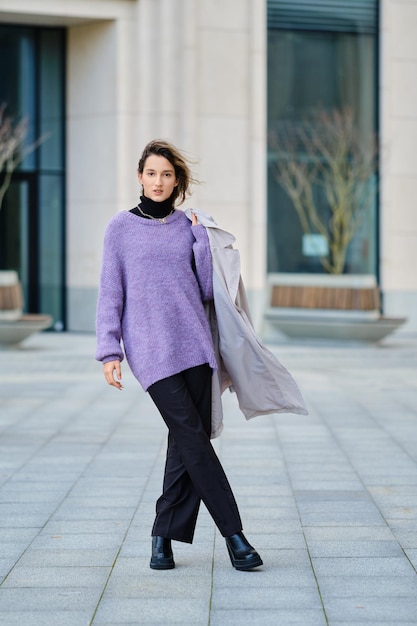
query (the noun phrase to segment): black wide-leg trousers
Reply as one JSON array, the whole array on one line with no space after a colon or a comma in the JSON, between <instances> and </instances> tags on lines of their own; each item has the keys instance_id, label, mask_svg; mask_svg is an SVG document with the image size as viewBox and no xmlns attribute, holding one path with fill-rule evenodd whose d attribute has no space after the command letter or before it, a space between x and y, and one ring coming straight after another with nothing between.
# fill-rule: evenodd
<instances>
[{"instance_id":1,"label":"black wide-leg trousers","mask_svg":"<svg viewBox=\"0 0 417 626\"><path fill-rule=\"evenodd\" d=\"M211 381L212 371L207 363L184 371L155 383L148 389L150 395L168 427L168 444L162 494L156 504L156 516L151 535L192 543L201 500L203 501L222 535L226 537L239 532L242 528L239 511L228 480L210 441L211 423Z\"/></svg>"}]
</instances>

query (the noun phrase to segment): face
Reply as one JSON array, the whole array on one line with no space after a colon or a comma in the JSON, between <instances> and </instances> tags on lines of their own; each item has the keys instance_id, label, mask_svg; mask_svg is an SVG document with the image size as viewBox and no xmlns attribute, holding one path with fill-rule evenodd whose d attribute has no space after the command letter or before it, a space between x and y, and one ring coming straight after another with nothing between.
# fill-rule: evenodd
<instances>
[{"instance_id":1,"label":"face","mask_svg":"<svg viewBox=\"0 0 417 626\"><path fill-rule=\"evenodd\" d=\"M165 157L157 155L150 155L146 160L144 165L143 172L138 174L139 181L143 187L143 191L145 196L150 199L157 202L162 202L170 197L174 189L179 184L175 176L175 171L173 165Z\"/></svg>"}]
</instances>

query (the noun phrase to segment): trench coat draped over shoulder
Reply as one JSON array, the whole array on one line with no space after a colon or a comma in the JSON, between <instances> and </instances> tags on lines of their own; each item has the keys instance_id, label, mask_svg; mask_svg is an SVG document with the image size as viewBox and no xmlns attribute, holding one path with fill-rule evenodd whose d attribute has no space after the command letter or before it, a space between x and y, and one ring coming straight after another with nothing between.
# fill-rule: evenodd
<instances>
[{"instance_id":1,"label":"trench coat draped over shoulder","mask_svg":"<svg viewBox=\"0 0 417 626\"><path fill-rule=\"evenodd\" d=\"M227 388L236 393L240 409L247 420L259 415L282 413L308 414L303 398L295 381L288 371L257 337L252 323L246 294L240 272L240 252L232 247L236 237L218 226L211 216L200 210L188 209L184 212L191 220L191 213L195 213L199 223L205 226L209 240L213 263L213 300L208 306L207 312L210 322L218 365L218 369L213 378L213 396L212 437L218 436L222 429L221 393Z\"/></svg>"}]
</instances>

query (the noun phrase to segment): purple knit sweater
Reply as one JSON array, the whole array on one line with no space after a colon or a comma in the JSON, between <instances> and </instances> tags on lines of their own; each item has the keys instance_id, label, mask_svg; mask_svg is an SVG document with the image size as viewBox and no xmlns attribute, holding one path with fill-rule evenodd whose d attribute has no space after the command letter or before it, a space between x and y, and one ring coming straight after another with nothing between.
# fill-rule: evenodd
<instances>
[{"instance_id":1,"label":"purple knit sweater","mask_svg":"<svg viewBox=\"0 0 417 626\"><path fill-rule=\"evenodd\" d=\"M167 220L165 224L138 216L126 210L118 214L109 222L104 241L104 252L96 319L97 339L96 359L104 363L113 360L123 360L123 352L120 343L122 339L127 360L134 375L145 390L155 382L189 368L208 362L213 370L217 367L209 325L202 302L212 299L212 262L207 233L202 225L192 226L189 220L181 210L176 210Z\"/></svg>"}]
</instances>

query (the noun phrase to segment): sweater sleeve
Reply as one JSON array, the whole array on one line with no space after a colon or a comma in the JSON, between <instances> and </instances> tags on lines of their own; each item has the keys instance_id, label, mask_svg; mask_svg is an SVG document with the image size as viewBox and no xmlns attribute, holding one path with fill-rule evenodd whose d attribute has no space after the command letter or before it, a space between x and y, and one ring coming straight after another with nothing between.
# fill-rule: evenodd
<instances>
[{"instance_id":1,"label":"sweater sleeve","mask_svg":"<svg viewBox=\"0 0 417 626\"><path fill-rule=\"evenodd\" d=\"M213 299L213 270L209 239L205 228L202 224L198 224L191 227L195 240L193 246L193 250L197 277L201 291L203 302Z\"/></svg>"},{"instance_id":2,"label":"sweater sleeve","mask_svg":"<svg viewBox=\"0 0 417 626\"><path fill-rule=\"evenodd\" d=\"M97 345L95 359L104 363L114 360L122 361L124 357L120 342L122 334L121 323L123 311L124 295L122 280L123 273L117 247L120 240L109 224L104 239L104 249L96 316L96 331Z\"/></svg>"}]
</instances>

